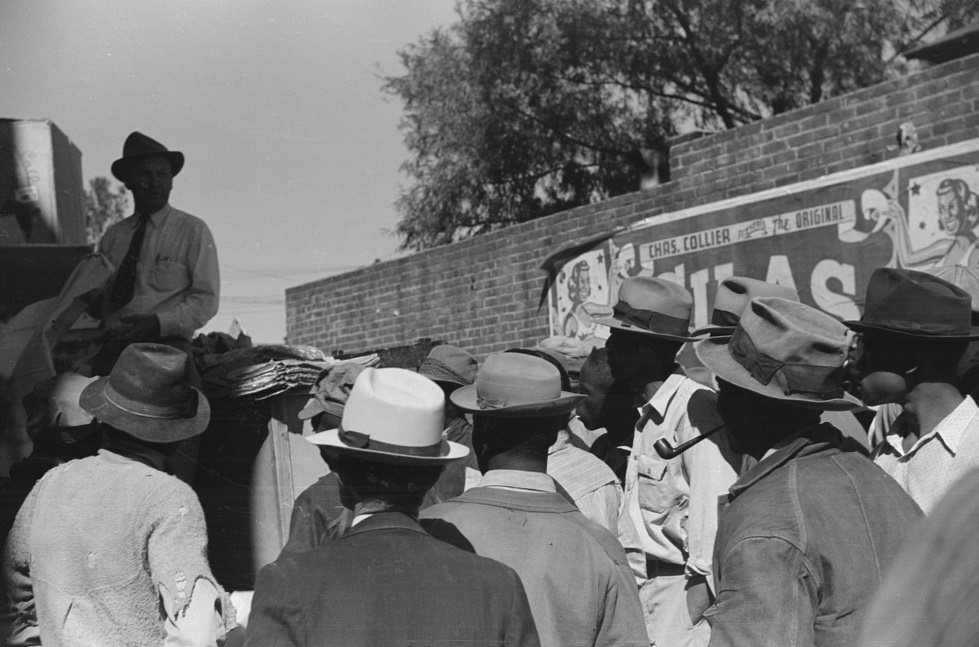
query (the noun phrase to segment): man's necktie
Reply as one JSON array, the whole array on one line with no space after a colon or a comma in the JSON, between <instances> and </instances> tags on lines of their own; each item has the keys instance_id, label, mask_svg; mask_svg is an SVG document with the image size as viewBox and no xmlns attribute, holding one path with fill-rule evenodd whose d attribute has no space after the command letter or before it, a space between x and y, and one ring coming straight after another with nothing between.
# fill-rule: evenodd
<instances>
[{"instance_id":1,"label":"man's necktie","mask_svg":"<svg viewBox=\"0 0 979 647\"><path fill-rule=\"evenodd\" d=\"M135 285L138 261L141 251L149 216L140 215L138 222L125 257L119 267L110 295L111 302L118 308L127 304L133 297Z\"/></svg>"}]
</instances>

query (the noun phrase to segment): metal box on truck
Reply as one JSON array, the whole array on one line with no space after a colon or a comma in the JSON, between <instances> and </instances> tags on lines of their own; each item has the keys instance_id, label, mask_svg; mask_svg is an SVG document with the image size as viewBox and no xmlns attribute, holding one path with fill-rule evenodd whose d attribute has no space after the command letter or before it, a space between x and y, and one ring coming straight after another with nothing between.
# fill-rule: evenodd
<instances>
[{"instance_id":1,"label":"metal box on truck","mask_svg":"<svg viewBox=\"0 0 979 647\"><path fill-rule=\"evenodd\" d=\"M52 244L70 246L86 245L86 231L84 213L84 192L81 163L81 152L55 124L45 119L0 119L0 246L27 244Z\"/></svg>"}]
</instances>

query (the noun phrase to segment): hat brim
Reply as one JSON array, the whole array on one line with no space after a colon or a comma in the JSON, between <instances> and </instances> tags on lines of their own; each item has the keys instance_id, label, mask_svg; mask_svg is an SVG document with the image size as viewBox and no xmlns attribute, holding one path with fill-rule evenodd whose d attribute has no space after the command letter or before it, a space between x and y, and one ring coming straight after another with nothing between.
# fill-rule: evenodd
<instances>
[{"instance_id":1,"label":"hat brim","mask_svg":"<svg viewBox=\"0 0 979 647\"><path fill-rule=\"evenodd\" d=\"M614 318L593 319L593 323L615 329L618 329L627 332L640 334L656 338L672 341L696 341L697 337L691 335L683 336L652 331L626 323Z\"/></svg>"},{"instance_id":2,"label":"hat brim","mask_svg":"<svg viewBox=\"0 0 979 647\"><path fill-rule=\"evenodd\" d=\"M749 371L742 366L731 356L726 343L717 343L711 339L705 339L694 344L695 351L699 359L719 378L745 389L773 399L793 403L806 408L834 411L844 411L862 407L862 402L853 396L844 392L843 397L826 400L808 397L798 394L786 395L775 383L762 384L752 377Z\"/></svg>"},{"instance_id":3,"label":"hat brim","mask_svg":"<svg viewBox=\"0 0 979 647\"><path fill-rule=\"evenodd\" d=\"M709 326L695 330L691 334L692 337L699 338L708 335L712 337L728 337L732 336L736 326L718 326Z\"/></svg>"},{"instance_id":4,"label":"hat brim","mask_svg":"<svg viewBox=\"0 0 979 647\"><path fill-rule=\"evenodd\" d=\"M453 404L465 411L480 415L499 417L544 417L572 411L586 396L561 390L559 397L548 400L522 403L508 406L489 408L481 407L478 400L476 385L469 385L458 389L451 394L450 399Z\"/></svg>"},{"instance_id":5,"label":"hat brim","mask_svg":"<svg viewBox=\"0 0 979 647\"><path fill-rule=\"evenodd\" d=\"M114 177L125 184L128 180L126 172L133 163L141 159L152 157L166 157L170 163L172 177L177 176L184 166L185 158L182 152L178 151L167 151L165 152L153 152L141 153L120 158L113 162L111 166L111 171Z\"/></svg>"},{"instance_id":6,"label":"hat brim","mask_svg":"<svg viewBox=\"0 0 979 647\"><path fill-rule=\"evenodd\" d=\"M915 332L884 326L866 323L859 321L843 321L844 325L857 332L878 332L901 336L910 339L925 341L969 341L979 339L979 327L975 326L970 327L972 332L967 335L950 335L934 334Z\"/></svg>"},{"instance_id":7,"label":"hat brim","mask_svg":"<svg viewBox=\"0 0 979 647\"><path fill-rule=\"evenodd\" d=\"M376 462L405 465L441 465L456 461L469 455L469 448L464 445L451 441L445 441L448 450L446 454L437 456L421 456L352 447L344 443L339 437L339 429L329 429L305 437L306 441L317 446L328 447L340 454L356 457Z\"/></svg>"},{"instance_id":8,"label":"hat brim","mask_svg":"<svg viewBox=\"0 0 979 647\"><path fill-rule=\"evenodd\" d=\"M194 417L162 419L143 416L125 411L108 401L105 396L105 389L109 378L105 376L98 379L87 386L82 392L79 398L79 405L100 421L135 437L148 442L163 443L175 442L199 435L207 428L210 418L210 406L205 396L199 389L192 387L197 396L197 407Z\"/></svg>"}]
</instances>

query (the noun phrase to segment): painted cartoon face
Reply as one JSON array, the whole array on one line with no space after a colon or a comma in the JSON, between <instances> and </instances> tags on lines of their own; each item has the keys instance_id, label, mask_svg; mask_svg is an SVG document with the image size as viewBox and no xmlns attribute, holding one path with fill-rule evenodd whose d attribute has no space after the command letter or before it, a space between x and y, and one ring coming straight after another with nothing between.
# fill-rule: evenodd
<instances>
[{"instance_id":1,"label":"painted cartoon face","mask_svg":"<svg viewBox=\"0 0 979 647\"><path fill-rule=\"evenodd\" d=\"M571 299L577 303L584 303L591 294L591 288L590 269L587 263L583 261L576 264L572 271L571 281L569 283L569 295Z\"/></svg>"},{"instance_id":2,"label":"painted cartoon face","mask_svg":"<svg viewBox=\"0 0 979 647\"><path fill-rule=\"evenodd\" d=\"M937 203L940 226L945 231L953 235L957 235L963 232L967 226L962 202L954 191L945 191L937 194Z\"/></svg>"}]
</instances>

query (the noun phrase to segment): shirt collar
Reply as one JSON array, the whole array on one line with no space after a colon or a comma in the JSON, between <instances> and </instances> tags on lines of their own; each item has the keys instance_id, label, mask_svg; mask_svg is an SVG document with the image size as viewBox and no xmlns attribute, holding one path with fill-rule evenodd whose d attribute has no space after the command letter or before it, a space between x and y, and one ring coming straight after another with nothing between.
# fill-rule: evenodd
<instances>
[{"instance_id":1,"label":"shirt collar","mask_svg":"<svg viewBox=\"0 0 979 647\"><path fill-rule=\"evenodd\" d=\"M485 472L479 483L479 487L493 487L555 493L556 489L553 479L546 473L524 471L524 470L496 469Z\"/></svg>"},{"instance_id":2,"label":"shirt collar","mask_svg":"<svg viewBox=\"0 0 979 647\"><path fill-rule=\"evenodd\" d=\"M664 416L671 400L683 383L686 378L683 374L677 372L670 375L657 390L650 399L647 404L640 408L641 416L645 413L644 409L650 408L656 412L660 417Z\"/></svg>"},{"instance_id":3,"label":"shirt collar","mask_svg":"<svg viewBox=\"0 0 979 647\"><path fill-rule=\"evenodd\" d=\"M953 456L955 455L964 433L974 419L979 413L979 407L971 396L967 395L959 405L936 425L932 431L920 437L908 451L904 452L902 442L902 437L898 434L888 434L885 438L885 442L900 456L914 453L919 447L933 438L937 437Z\"/></svg>"},{"instance_id":4,"label":"shirt collar","mask_svg":"<svg viewBox=\"0 0 979 647\"><path fill-rule=\"evenodd\" d=\"M547 454L551 455L563 449L571 444L570 437L570 432L566 429L558 430L557 438L554 444L551 445Z\"/></svg>"},{"instance_id":5,"label":"shirt collar","mask_svg":"<svg viewBox=\"0 0 979 647\"><path fill-rule=\"evenodd\" d=\"M170 205L165 205L164 207L149 215L149 221L153 223L154 226L159 227L168 215L171 209ZM132 220L132 225L134 229L137 225L141 214L136 211Z\"/></svg>"}]
</instances>

